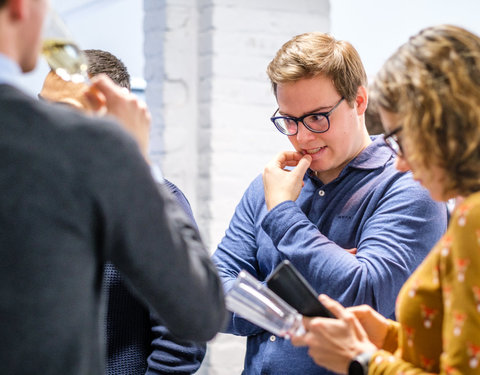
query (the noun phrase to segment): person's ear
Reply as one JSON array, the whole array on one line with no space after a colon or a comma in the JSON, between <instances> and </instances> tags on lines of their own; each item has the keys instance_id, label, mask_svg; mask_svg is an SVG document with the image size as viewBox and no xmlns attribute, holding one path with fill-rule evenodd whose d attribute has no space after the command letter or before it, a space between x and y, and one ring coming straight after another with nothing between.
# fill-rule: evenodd
<instances>
[{"instance_id":1,"label":"person's ear","mask_svg":"<svg viewBox=\"0 0 480 375\"><path fill-rule=\"evenodd\" d=\"M363 115L365 112L367 108L368 102L368 95L367 90L365 86L359 86L358 90L357 91L357 95L355 101L357 113L359 115Z\"/></svg>"}]
</instances>

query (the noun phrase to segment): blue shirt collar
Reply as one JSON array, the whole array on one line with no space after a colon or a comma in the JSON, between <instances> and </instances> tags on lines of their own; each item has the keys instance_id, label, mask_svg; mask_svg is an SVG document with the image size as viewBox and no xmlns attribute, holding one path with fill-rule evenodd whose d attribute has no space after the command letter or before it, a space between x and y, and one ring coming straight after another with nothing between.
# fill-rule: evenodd
<instances>
[{"instance_id":1,"label":"blue shirt collar","mask_svg":"<svg viewBox=\"0 0 480 375\"><path fill-rule=\"evenodd\" d=\"M14 86L19 87L20 83L20 78L22 74L20 67L17 63L5 55L0 53L0 84L8 84Z\"/></svg>"},{"instance_id":2,"label":"blue shirt collar","mask_svg":"<svg viewBox=\"0 0 480 375\"><path fill-rule=\"evenodd\" d=\"M354 159L343 169L338 177L344 176L350 168L354 169L375 170L373 169L383 168L391 159L395 157L389 147L385 143L381 134L369 137L372 139L372 143L368 146ZM307 175L312 178L316 179L315 173L309 168Z\"/></svg>"},{"instance_id":3,"label":"blue shirt collar","mask_svg":"<svg viewBox=\"0 0 480 375\"><path fill-rule=\"evenodd\" d=\"M383 139L383 136L379 135L380 136L370 136L373 142L368 146L354 159L347 165L352 168L363 169L375 169L383 167L393 156L393 154L389 147L386 145Z\"/></svg>"}]
</instances>

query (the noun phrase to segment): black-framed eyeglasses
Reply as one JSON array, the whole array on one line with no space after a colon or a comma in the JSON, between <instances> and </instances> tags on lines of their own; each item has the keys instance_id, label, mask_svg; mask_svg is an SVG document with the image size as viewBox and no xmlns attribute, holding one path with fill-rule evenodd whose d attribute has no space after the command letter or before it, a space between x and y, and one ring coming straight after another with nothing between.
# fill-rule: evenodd
<instances>
[{"instance_id":1,"label":"black-framed eyeglasses","mask_svg":"<svg viewBox=\"0 0 480 375\"><path fill-rule=\"evenodd\" d=\"M400 131L402 130L402 126L398 126L392 131L384 135L384 140L388 147L393 151L395 155L402 157L403 157L404 153L401 144L399 136Z\"/></svg>"},{"instance_id":2,"label":"black-framed eyeglasses","mask_svg":"<svg viewBox=\"0 0 480 375\"><path fill-rule=\"evenodd\" d=\"M330 111L326 112L310 113L300 117L279 116L275 116L279 110L278 107L270 119L278 130L282 133L289 136L296 135L298 132L298 123L300 122L310 131L316 133L323 133L328 131L330 127L330 121L329 117L332 113L340 104L344 100L343 96L333 107Z\"/></svg>"}]
</instances>

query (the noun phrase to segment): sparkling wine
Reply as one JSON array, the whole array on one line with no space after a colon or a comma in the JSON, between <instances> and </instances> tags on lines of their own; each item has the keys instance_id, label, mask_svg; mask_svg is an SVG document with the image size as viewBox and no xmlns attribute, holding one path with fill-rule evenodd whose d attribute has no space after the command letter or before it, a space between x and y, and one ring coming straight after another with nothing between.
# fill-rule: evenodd
<instances>
[{"instance_id":1,"label":"sparkling wine","mask_svg":"<svg viewBox=\"0 0 480 375\"><path fill-rule=\"evenodd\" d=\"M88 82L88 77L87 70L88 62L85 56L75 43L65 40L48 39L43 42L42 53L47 61L51 69L55 71L57 75L66 81L71 81L77 83Z\"/></svg>"}]
</instances>

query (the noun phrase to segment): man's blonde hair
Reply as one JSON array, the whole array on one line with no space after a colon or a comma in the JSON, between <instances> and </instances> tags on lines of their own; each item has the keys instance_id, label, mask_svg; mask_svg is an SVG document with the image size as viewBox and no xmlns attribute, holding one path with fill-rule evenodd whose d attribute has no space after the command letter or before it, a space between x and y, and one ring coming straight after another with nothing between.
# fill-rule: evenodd
<instances>
[{"instance_id":1,"label":"man's blonde hair","mask_svg":"<svg viewBox=\"0 0 480 375\"><path fill-rule=\"evenodd\" d=\"M329 34L318 32L310 32L296 36L282 46L268 66L267 70L275 95L278 84L282 83L295 82L301 79L319 76L324 76L332 79L334 85L339 94L351 104L355 100L359 86L367 86L367 78L363 64L358 53L350 43L337 40Z\"/></svg>"}]
</instances>

